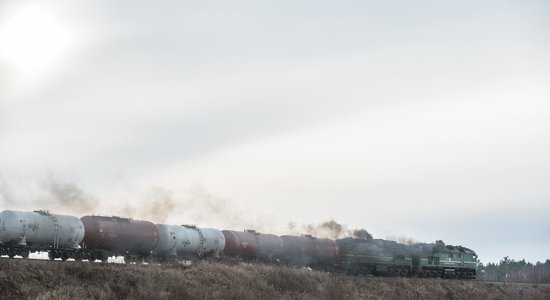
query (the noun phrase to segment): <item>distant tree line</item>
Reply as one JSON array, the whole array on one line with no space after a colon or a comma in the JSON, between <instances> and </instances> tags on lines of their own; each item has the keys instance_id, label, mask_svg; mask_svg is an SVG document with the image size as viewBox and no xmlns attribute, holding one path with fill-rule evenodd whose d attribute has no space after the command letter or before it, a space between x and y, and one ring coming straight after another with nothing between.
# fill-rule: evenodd
<instances>
[{"instance_id":1,"label":"distant tree line","mask_svg":"<svg viewBox=\"0 0 550 300\"><path fill-rule=\"evenodd\" d=\"M519 260L510 259L507 255L498 263L489 263L486 265L480 264L478 274L478 278L482 280L493 281L524 282L535 283L550 283L550 259L548 259L544 262L538 262L534 264L530 262L526 262L525 259Z\"/></svg>"}]
</instances>

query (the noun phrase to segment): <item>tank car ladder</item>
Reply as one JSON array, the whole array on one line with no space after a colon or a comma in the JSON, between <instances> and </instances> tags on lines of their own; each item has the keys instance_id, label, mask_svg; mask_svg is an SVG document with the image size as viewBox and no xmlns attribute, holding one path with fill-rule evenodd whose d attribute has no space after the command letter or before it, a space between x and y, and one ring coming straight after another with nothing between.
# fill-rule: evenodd
<instances>
[{"instance_id":1,"label":"tank car ladder","mask_svg":"<svg viewBox=\"0 0 550 300\"><path fill-rule=\"evenodd\" d=\"M57 217L53 216L54 215L49 215L52 220L54 227L53 247L54 249L58 249L59 248L59 244L60 236L59 237L60 226Z\"/></svg>"},{"instance_id":2,"label":"tank car ladder","mask_svg":"<svg viewBox=\"0 0 550 300\"><path fill-rule=\"evenodd\" d=\"M202 258L203 256L204 246L206 239L204 236L203 232L195 225L182 225L185 227L195 230L199 234L200 240L200 247L197 253L198 256Z\"/></svg>"}]
</instances>

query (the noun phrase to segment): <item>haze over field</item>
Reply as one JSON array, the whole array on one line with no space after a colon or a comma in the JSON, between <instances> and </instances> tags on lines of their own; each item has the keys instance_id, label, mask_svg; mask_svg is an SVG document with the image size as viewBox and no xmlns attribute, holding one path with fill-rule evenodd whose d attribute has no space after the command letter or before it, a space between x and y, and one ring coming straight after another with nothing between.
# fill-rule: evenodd
<instances>
[{"instance_id":1,"label":"haze over field","mask_svg":"<svg viewBox=\"0 0 550 300\"><path fill-rule=\"evenodd\" d=\"M350 228L365 228L377 238L400 237L429 242L439 239L475 249L483 262L496 261L505 256L532 261L550 259L550 29L550 3L546 1L289 1L266 2L256 1L209 2L205 1L30 1L0 0L0 209L29 209L48 208L61 213L121 214L158 221L287 232L289 223L299 227L334 219Z\"/></svg>"}]
</instances>

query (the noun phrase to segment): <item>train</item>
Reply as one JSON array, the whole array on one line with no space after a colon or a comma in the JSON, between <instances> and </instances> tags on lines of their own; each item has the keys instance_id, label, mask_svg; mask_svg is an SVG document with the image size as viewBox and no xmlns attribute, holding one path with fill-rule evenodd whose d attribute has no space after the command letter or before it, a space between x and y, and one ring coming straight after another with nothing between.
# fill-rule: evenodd
<instances>
[{"instance_id":1,"label":"train","mask_svg":"<svg viewBox=\"0 0 550 300\"><path fill-rule=\"evenodd\" d=\"M50 260L59 259L64 261L68 259L106 262L111 256L123 256L126 263L148 261L162 262L177 260L194 260L212 257L217 258L234 257L242 260L309 268L342 274L357 276L429 277L471 279L476 279L477 255L472 249L461 246L447 245L441 241L430 243L405 244L383 239L375 239L370 236L350 237L336 240L305 235L298 236L261 233L251 230L240 231L198 227L194 225L155 224L149 221L114 216L88 215L81 217L51 213L45 210L27 211L3 210L0 214L0 255L6 255L10 258L17 256L28 258L30 252L47 252Z\"/></svg>"}]
</instances>

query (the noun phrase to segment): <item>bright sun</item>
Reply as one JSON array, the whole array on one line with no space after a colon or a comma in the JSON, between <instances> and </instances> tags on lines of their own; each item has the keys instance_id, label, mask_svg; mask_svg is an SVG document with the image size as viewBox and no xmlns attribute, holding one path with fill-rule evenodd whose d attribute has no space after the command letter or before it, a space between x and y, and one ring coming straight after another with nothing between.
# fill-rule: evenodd
<instances>
[{"instance_id":1,"label":"bright sun","mask_svg":"<svg viewBox=\"0 0 550 300\"><path fill-rule=\"evenodd\" d=\"M0 63L5 64L19 72L28 73L34 73L49 68L61 58L72 45L72 32L50 13L46 8L36 4L28 4L16 7L11 11L3 15L0 21Z\"/></svg>"}]
</instances>

